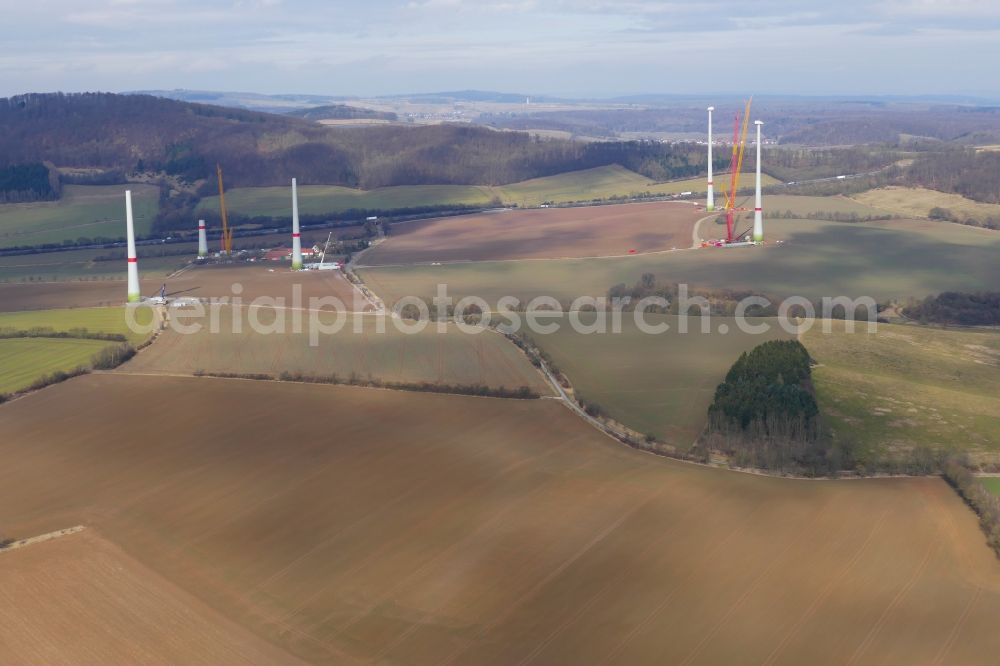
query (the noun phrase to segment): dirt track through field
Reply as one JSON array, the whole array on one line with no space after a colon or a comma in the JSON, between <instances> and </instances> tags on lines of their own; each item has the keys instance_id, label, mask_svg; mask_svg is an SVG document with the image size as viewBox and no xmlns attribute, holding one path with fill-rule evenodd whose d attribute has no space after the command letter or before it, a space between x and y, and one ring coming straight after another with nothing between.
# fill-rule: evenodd
<instances>
[{"instance_id":1,"label":"dirt track through field","mask_svg":"<svg viewBox=\"0 0 1000 666\"><path fill-rule=\"evenodd\" d=\"M982 664L1000 652L995 620L1000 612L1000 564L986 546L974 516L939 479L879 479L843 482L776 479L701 468L634 452L597 433L556 401L511 401L294 384L105 374L80 377L0 408L0 524L15 534L38 534L67 525L85 523L140 563L261 637L314 662L476 663L785 664L914 663ZM40 551L86 535L77 535L28 549Z\"/></svg>"}]
</instances>

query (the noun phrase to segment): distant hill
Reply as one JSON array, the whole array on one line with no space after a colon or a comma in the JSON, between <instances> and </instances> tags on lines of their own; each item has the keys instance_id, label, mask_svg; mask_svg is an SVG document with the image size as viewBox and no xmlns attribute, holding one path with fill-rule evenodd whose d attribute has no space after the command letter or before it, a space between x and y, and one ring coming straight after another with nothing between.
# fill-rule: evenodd
<instances>
[{"instance_id":1,"label":"distant hill","mask_svg":"<svg viewBox=\"0 0 1000 666\"><path fill-rule=\"evenodd\" d=\"M502 132L476 126L444 124L428 126L387 125L351 128L331 128L300 118L139 95L50 93L0 99L0 166L48 161L59 167L92 167L133 171L163 171L192 181L207 178L201 194L216 194L211 177L217 162L223 165L229 186L282 185L296 176L302 184L337 184L368 189L388 185L455 184L499 185L575 170L618 164L658 181L696 175L705 169L703 149L692 144L668 145L651 142L580 143L554 139L540 140L519 132Z\"/></svg>"},{"instance_id":2,"label":"distant hill","mask_svg":"<svg viewBox=\"0 0 1000 666\"><path fill-rule=\"evenodd\" d=\"M134 91L129 94L143 94L181 101L200 103L274 113L285 113L291 110L310 108L326 105L351 99L352 97L303 94L267 94L248 92L214 91L177 89L173 90L150 90Z\"/></svg>"},{"instance_id":3,"label":"distant hill","mask_svg":"<svg viewBox=\"0 0 1000 666\"><path fill-rule=\"evenodd\" d=\"M395 112L383 112L341 104L333 104L290 111L285 115L314 121L325 120L354 120L371 119L395 121L399 118Z\"/></svg>"}]
</instances>

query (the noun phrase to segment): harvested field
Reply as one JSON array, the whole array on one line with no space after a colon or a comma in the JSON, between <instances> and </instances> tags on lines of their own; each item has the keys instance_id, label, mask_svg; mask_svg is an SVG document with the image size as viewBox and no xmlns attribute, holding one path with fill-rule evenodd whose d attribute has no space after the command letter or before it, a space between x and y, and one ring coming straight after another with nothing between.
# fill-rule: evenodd
<instances>
[{"instance_id":1,"label":"harvested field","mask_svg":"<svg viewBox=\"0 0 1000 666\"><path fill-rule=\"evenodd\" d=\"M889 186L853 195L851 197L859 202L892 211L900 215L925 218L930 216L930 211L934 208L942 208L959 218L979 221L1000 219L1000 205L980 202L956 194L941 192L924 188Z\"/></svg>"},{"instance_id":2,"label":"harvested field","mask_svg":"<svg viewBox=\"0 0 1000 666\"><path fill-rule=\"evenodd\" d=\"M634 284L643 273L653 273L659 281L706 287L755 290L775 296L800 295L815 299L824 296L871 296L876 299L918 297L947 290L976 291L987 285L1000 283L1000 262L995 261L1000 247L1000 233L984 229L925 221L894 220L876 223L849 223L814 220L766 220L765 230L768 240L785 239L781 245L727 249L714 248L617 258L460 264L432 266L370 268L359 271L364 281L390 305L406 294L432 298L439 283L446 283L453 298L476 294L494 305L501 296L512 295L525 302L539 295L550 295L566 303L581 295L600 296L617 283ZM701 225L701 237L711 237L707 222Z\"/></svg>"},{"instance_id":3,"label":"harvested field","mask_svg":"<svg viewBox=\"0 0 1000 666\"><path fill-rule=\"evenodd\" d=\"M857 215L859 217L878 216L887 215L889 211L857 201L842 195L828 196L774 195L764 196L765 216L768 212L774 214L789 211L796 215L806 217L811 214ZM739 198L738 204L753 206L753 196Z\"/></svg>"},{"instance_id":4,"label":"harvested field","mask_svg":"<svg viewBox=\"0 0 1000 666\"><path fill-rule=\"evenodd\" d=\"M690 247L694 222L705 214L686 202L658 202L585 207L498 211L474 215L423 220L394 225L390 238L364 253L360 263L368 265L407 264L443 261L475 261L505 259L586 257L608 255L628 255L632 250L640 253Z\"/></svg>"},{"instance_id":5,"label":"harvested field","mask_svg":"<svg viewBox=\"0 0 1000 666\"><path fill-rule=\"evenodd\" d=\"M944 482L935 478L823 482L761 477L693 466L634 452L598 434L554 400L513 401L307 385L105 374L80 377L0 408L0 523L12 534L37 534L81 522L120 547L131 557L269 641L312 661L330 663L495 664L561 663L698 664L989 663L1000 651L1000 564L985 544L975 517Z\"/></svg>"},{"instance_id":6,"label":"harvested field","mask_svg":"<svg viewBox=\"0 0 1000 666\"><path fill-rule=\"evenodd\" d=\"M301 307L308 307L311 297L333 296L341 299L349 309L361 311L369 308L369 305L339 271L316 271L292 272L287 265L268 266L262 263L245 265L193 267L169 279L143 277L143 264L140 262L141 289L144 296L155 296L165 281L169 297L211 298L234 297L233 285L240 284L243 290L239 295L246 304L258 297L283 297L287 306L293 306L294 285L301 285ZM126 283L122 281L94 282L0 284L0 312L4 311L121 305L125 299Z\"/></svg>"},{"instance_id":7,"label":"harvested field","mask_svg":"<svg viewBox=\"0 0 1000 666\"><path fill-rule=\"evenodd\" d=\"M309 307L309 299L330 296L338 298L351 310L363 311L371 307L340 271L291 271L287 263L275 262L226 266L222 265L210 265L192 268L167 282L167 296L206 298L234 297L234 285L239 284L242 288L238 295L247 303L257 298L283 298L287 307L296 307L294 293L297 286L301 289L301 307Z\"/></svg>"},{"instance_id":8,"label":"harvested field","mask_svg":"<svg viewBox=\"0 0 1000 666\"><path fill-rule=\"evenodd\" d=\"M47 310L63 308L77 308L108 307L114 305L122 305L125 301L126 283L124 279L120 281L83 282L60 283L52 282L17 284L0 284L0 311L7 312L30 310ZM162 283L155 283L150 280L143 280L141 286L144 294L152 296Z\"/></svg>"},{"instance_id":9,"label":"harvested field","mask_svg":"<svg viewBox=\"0 0 1000 666\"><path fill-rule=\"evenodd\" d=\"M0 657L6 666L37 664L206 664L290 664L303 663L247 631L123 553L119 548L89 531L0 554Z\"/></svg>"},{"instance_id":10,"label":"harvested field","mask_svg":"<svg viewBox=\"0 0 1000 666\"><path fill-rule=\"evenodd\" d=\"M687 317L687 333L679 333L680 318L676 316L646 314L645 321L652 326L668 325L669 329L661 334L648 334L639 330L631 313L624 315L621 333L589 334L576 332L566 324L553 334L531 336L534 342L549 354L562 372L566 374L579 396L602 407L610 417L643 434L651 433L661 440L685 450L698 438L706 422L707 410L717 387L740 354L768 340L791 337L778 326L776 320L749 320L751 324L767 323L768 333L757 335L741 332L732 318L712 317L710 333L701 333L701 320L695 317ZM580 314L581 323L592 324L595 316ZM721 324L727 333L718 332Z\"/></svg>"},{"instance_id":11,"label":"harvested field","mask_svg":"<svg viewBox=\"0 0 1000 666\"><path fill-rule=\"evenodd\" d=\"M491 329L475 334L463 333L452 323L445 333L437 333L435 323L418 333L402 333L396 326L397 319L384 321L385 333L377 332L377 318L370 316L352 316L344 319L343 327L338 333L317 335L317 346L310 346L308 316L300 333L292 333L292 320L286 318L286 334L254 333L244 309L242 332L233 333L231 307L221 309L220 326L215 334L207 326L195 334L184 335L172 330L165 331L155 343L120 370L129 373L191 374L199 370L216 373L269 374L276 376L285 371L322 376L336 375L344 381L353 375L362 380L370 378L389 382L481 385L514 389L526 385L542 395L551 393L551 389L539 371L531 365L521 351ZM332 327L335 318L324 313L318 320L326 327Z\"/></svg>"},{"instance_id":12,"label":"harvested field","mask_svg":"<svg viewBox=\"0 0 1000 666\"><path fill-rule=\"evenodd\" d=\"M109 261L97 261L96 258L107 256L122 250L88 249L5 256L0 258L0 283L21 283L67 281L100 281L125 280L125 259ZM166 276L187 264L194 254L159 257L143 257L140 249L140 263L145 276Z\"/></svg>"}]
</instances>

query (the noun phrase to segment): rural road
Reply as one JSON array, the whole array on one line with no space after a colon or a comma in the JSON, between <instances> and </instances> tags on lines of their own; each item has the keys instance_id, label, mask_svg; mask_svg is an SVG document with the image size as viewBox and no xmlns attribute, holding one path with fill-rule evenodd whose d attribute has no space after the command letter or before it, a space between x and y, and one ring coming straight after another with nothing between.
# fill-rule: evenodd
<instances>
[{"instance_id":1,"label":"rural road","mask_svg":"<svg viewBox=\"0 0 1000 666\"><path fill-rule=\"evenodd\" d=\"M701 245L700 228L701 224L707 220L713 219L719 215L719 211L717 211L703 217L696 221L692 231L692 244L690 249L700 249Z\"/></svg>"}]
</instances>

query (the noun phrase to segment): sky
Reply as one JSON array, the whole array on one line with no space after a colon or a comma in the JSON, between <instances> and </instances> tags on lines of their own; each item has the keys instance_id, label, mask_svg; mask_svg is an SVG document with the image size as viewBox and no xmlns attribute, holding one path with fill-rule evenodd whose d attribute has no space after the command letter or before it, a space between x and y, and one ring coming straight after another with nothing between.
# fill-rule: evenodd
<instances>
[{"instance_id":1,"label":"sky","mask_svg":"<svg viewBox=\"0 0 1000 666\"><path fill-rule=\"evenodd\" d=\"M183 89L364 96L471 89L581 97L603 97L647 93L732 93L824 95L969 95L1000 98L1000 80L994 69L1000 61L1000 0L688 0L684 2L637 0L193 0L1 0L0 97L27 92L159 89Z\"/></svg>"}]
</instances>

